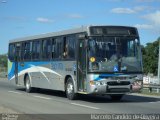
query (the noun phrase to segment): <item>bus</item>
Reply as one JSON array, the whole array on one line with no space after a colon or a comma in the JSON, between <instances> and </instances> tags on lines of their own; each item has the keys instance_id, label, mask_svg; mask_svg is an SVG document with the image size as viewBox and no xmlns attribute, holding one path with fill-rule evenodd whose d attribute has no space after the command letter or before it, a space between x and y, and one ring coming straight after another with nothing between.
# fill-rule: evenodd
<instances>
[{"instance_id":1,"label":"bus","mask_svg":"<svg viewBox=\"0 0 160 120\"><path fill-rule=\"evenodd\" d=\"M34 88L38 88L56 90L65 92L68 99L72 100L76 98L78 94L106 95L108 95L114 100L119 100L126 94L140 91L142 87L143 83L143 78L142 74L143 70L142 65L142 57L140 41L137 29L135 27L127 26L83 26L81 27L62 31L43 34L16 39L9 41L8 62L8 80L16 85L25 87L26 92L32 92Z\"/></svg>"}]
</instances>

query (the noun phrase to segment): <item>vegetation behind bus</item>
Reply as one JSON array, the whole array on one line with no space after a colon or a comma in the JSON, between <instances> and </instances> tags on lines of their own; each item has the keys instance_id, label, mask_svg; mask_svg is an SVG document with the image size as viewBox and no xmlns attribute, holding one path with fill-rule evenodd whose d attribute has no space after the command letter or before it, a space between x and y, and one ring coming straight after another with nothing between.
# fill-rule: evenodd
<instances>
[{"instance_id":1,"label":"vegetation behind bus","mask_svg":"<svg viewBox=\"0 0 160 120\"><path fill-rule=\"evenodd\" d=\"M7 75L7 54L4 54L0 55L0 77L6 77Z\"/></svg>"}]
</instances>

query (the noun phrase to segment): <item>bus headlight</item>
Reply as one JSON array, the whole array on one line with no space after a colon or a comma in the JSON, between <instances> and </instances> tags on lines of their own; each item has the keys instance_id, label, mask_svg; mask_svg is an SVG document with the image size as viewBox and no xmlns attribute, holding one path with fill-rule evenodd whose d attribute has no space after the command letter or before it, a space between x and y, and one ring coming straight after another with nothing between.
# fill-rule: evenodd
<instances>
[{"instance_id":1,"label":"bus headlight","mask_svg":"<svg viewBox=\"0 0 160 120\"><path fill-rule=\"evenodd\" d=\"M105 85L105 82L103 81L90 81L90 85L99 85L97 86L101 85Z\"/></svg>"},{"instance_id":2,"label":"bus headlight","mask_svg":"<svg viewBox=\"0 0 160 120\"><path fill-rule=\"evenodd\" d=\"M90 83L90 85L100 85L100 82L99 81L95 81L91 80Z\"/></svg>"},{"instance_id":3,"label":"bus headlight","mask_svg":"<svg viewBox=\"0 0 160 120\"><path fill-rule=\"evenodd\" d=\"M91 80L90 83L91 87L93 85L95 85L95 81Z\"/></svg>"}]
</instances>

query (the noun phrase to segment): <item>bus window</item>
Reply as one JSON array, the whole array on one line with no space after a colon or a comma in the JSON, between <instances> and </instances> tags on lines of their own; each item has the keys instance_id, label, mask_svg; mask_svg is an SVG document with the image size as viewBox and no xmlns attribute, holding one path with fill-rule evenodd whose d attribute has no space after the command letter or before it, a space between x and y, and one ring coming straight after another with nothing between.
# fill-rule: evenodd
<instances>
[{"instance_id":1,"label":"bus window","mask_svg":"<svg viewBox=\"0 0 160 120\"><path fill-rule=\"evenodd\" d=\"M52 39L52 59L55 58L55 52L56 40L54 39Z\"/></svg>"},{"instance_id":2,"label":"bus window","mask_svg":"<svg viewBox=\"0 0 160 120\"><path fill-rule=\"evenodd\" d=\"M32 48L31 50L32 46L32 42L28 42L30 41L22 43L21 57L21 60L31 60L31 52Z\"/></svg>"},{"instance_id":3,"label":"bus window","mask_svg":"<svg viewBox=\"0 0 160 120\"><path fill-rule=\"evenodd\" d=\"M43 40L42 43L42 58L45 59L49 59L50 58L51 48L51 40L49 39L45 39L47 40Z\"/></svg>"},{"instance_id":4,"label":"bus window","mask_svg":"<svg viewBox=\"0 0 160 120\"><path fill-rule=\"evenodd\" d=\"M68 44L65 36L63 39L63 56L64 58L68 58Z\"/></svg>"},{"instance_id":5,"label":"bus window","mask_svg":"<svg viewBox=\"0 0 160 120\"><path fill-rule=\"evenodd\" d=\"M63 47L63 57L67 59L74 59L75 57L75 38L73 35L71 36L64 37L64 41L63 44L64 42Z\"/></svg>"},{"instance_id":6,"label":"bus window","mask_svg":"<svg viewBox=\"0 0 160 120\"><path fill-rule=\"evenodd\" d=\"M32 54L32 58L33 60L37 60L40 59L40 41L36 40L38 41L33 41L33 45Z\"/></svg>"},{"instance_id":7,"label":"bus window","mask_svg":"<svg viewBox=\"0 0 160 120\"><path fill-rule=\"evenodd\" d=\"M17 62L21 60L21 43L16 43L15 50L15 61L17 61Z\"/></svg>"},{"instance_id":8,"label":"bus window","mask_svg":"<svg viewBox=\"0 0 160 120\"><path fill-rule=\"evenodd\" d=\"M62 43L62 38L59 37L59 38L52 39L52 58L54 59L58 59L62 58L62 46L63 48Z\"/></svg>"},{"instance_id":9,"label":"bus window","mask_svg":"<svg viewBox=\"0 0 160 120\"><path fill-rule=\"evenodd\" d=\"M76 42L76 37L72 35L70 36L68 36L66 40L67 40L66 43L67 50L68 54L68 58L74 59L75 57L75 42L76 44L75 40Z\"/></svg>"},{"instance_id":10,"label":"bus window","mask_svg":"<svg viewBox=\"0 0 160 120\"><path fill-rule=\"evenodd\" d=\"M60 36L57 40L56 38L56 51L57 49L56 54L56 58L62 58L62 38Z\"/></svg>"},{"instance_id":11,"label":"bus window","mask_svg":"<svg viewBox=\"0 0 160 120\"><path fill-rule=\"evenodd\" d=\"M9 47L9 57L10 61L14 61L15 51L15 45L14 44L10 44Z\"/></svg>"}]
</instances>

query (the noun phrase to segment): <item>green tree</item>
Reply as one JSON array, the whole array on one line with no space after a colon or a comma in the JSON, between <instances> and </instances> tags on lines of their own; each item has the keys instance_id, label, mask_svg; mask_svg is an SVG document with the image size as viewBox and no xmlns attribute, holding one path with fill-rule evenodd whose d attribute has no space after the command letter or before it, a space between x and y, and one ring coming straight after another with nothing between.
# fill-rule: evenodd
<instances>
[{"instance_id":1,"label":"green tree","mask_svg":"<svg viewBox=\"0 0 160 120\"><path fill-rule=\"evenodd\" d=\"M143 59L143 64L144 72L145 74L152 73L155 75L157 75L158 71L158 58L159 46L159 42L158 40L152 43L146 43L148 44L144 47L143 45L142 49Z\"/></svg>"},{"instance_id":2,"label":"green tree","mask_svg":"<svg viewBox=\"0 0 160 120\"><path fill-rule=\"evenodd\" d=\"M0 69L4 69L2 68L7 69L7 54L2 54L4 55L0 55Z\"/></svg>"}]
</instances>

